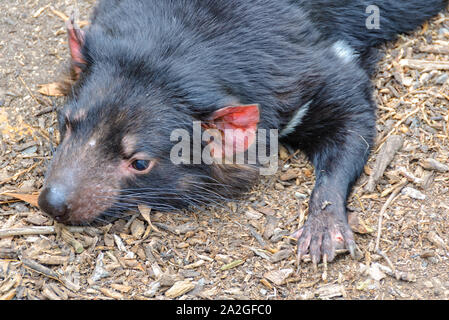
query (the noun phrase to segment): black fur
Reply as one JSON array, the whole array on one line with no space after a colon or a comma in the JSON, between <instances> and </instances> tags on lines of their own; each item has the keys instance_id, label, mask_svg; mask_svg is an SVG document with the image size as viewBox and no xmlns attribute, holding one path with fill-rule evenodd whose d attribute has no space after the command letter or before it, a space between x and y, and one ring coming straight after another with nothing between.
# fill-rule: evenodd
<instances>
[{"instance_id":1,"label":"black fur","mask_svg":"<svg viewBox=\"0 0 449 320\"><path fill-rule=\"evenodd\" d=\"M259 128L283 130L299 107L309 105L300 125L284 141L303 150L316 168L316 186L310 200L309 216L299 241L299 255L310 251L315 261L325 254L332 261L336 244L331 238L340 232L350 250L354 245L352 235L347 225L345 203L352 186L360 174L370 152L375 135L376 106L372 98L371 78L374 63L375 47L402 32L410 31L443 9L448 2L443 0L313 0L110 0L100 2L93 15L82 52L86 63L67 106L61 114L61 130L63 138L67 120L71 122L72 136L77 136L75 145L83 145L94 130L101 129L102 141L98 158L113 164L123 155L119 143L129 132L139 137L136 148L161 160L150 175L121 182L122 195L132 189L132 194L143 194L138 200L158 209L169 209L202 202L218 194L228 196L249 187L255 176L240 168L228 168L225 175L220 168L201 165L173 166L168 157L173 143L169 141L171 131L178 128L192 129L192 120L202 119L233 101L243 104L259 104L261 113ZM364 10L373 3L380 8L380 29L368 30L365 23L369 15ZM342 59L336 54L334 44L341 39L355 51L353 59ZM80 122L69 118L78 110L85 110L88 116ZM65 150L55 157L52 168L57 168L60 159L71 155ZM145 190L153 192L159 188L159 198L145 197ZM208 188L207 184L217 181L222 185ZM118 206L124 206L125 200L116 198ZM188 186L186 178L196 182ZM197 187L206 182L204 190ZM74 184L89 183L88 179ZM53 182L47 178L47 188Z\"/></svg>"}]
</instances>

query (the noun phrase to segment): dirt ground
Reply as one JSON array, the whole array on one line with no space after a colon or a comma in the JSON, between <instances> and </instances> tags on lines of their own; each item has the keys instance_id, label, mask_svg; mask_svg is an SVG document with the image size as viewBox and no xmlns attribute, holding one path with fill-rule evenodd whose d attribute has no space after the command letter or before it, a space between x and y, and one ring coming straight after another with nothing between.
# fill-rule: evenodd
<instances>
[{"instance_id":1,"label":"dirt ground","mask_svg":"<svg viewBox=\"0 0 449 320\"><path fill-rule=\"evenodd\" d=\"M9 0L1 2L0 29L0 299L246 299L257 300L280 299L449 299L449 171L444 166L449 164L449 12L444 12L414 33L387 45L375 80L375 96L379 104L378 143L366 168L349 200L350 215L360 224L355 238L362 253L358 262L345 253L328 265L320 264L317 269L305 261L297 270L295 259L295 243L287 236L304 223L308 199L314 183L313 170L301 154L289 155L282 148L280 156L280 169L276 176L263 179L242 201L226 204L226 208L208 208L203 212L151 213L151 226L147 215L143 214L102 227L64 228L42 214L35 206L4 194L10 192L32 195L42 187L44 174L57 140L55 108L63 104L64 98L45 96L37 92L40 85L56 81L67 63L68 55L65 27L61 13L70 14L76 3L82 20L87 20L94 0ZM372 190L367 190L368 181L376 172L376 159L384 159L382 148L392 141L391 136L404 142ZM22 230L11 237L7 233Z\"/></svg>"}]
</instances>

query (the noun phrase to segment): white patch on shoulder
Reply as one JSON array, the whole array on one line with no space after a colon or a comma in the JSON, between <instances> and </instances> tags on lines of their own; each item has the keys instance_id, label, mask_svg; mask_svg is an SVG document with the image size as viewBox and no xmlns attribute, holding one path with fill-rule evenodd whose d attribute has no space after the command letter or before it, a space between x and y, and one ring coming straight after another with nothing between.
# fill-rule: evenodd
<instances>
[{"instance_id":1,"label":"white patch on shoulder","mask_svg":"<svg viewBox=\"0 0 449 320\"><path fill-rule=\"evenodd\" d=\"M280 137L284 137L294 132L297 127L301 124L304 117L309 110L309 108L313 100L311 100L305 104L298 109L292 118L289 122L283 129L280 133Z\"/></svg>"},{"instance_id":2,"label":"white patch on shoulder","mask_svg":"<svg viewBox=\"0 0 449 320\"><path fill-rule=\"evenodd\" d=\"M96 144L97 143L95 139L90 139L88 143L90 147L94 147Z\"/></svg>"},{"instance_id":3,"label":"white patch on shoulder","mask_svg":"<svg viewBox=\"0 0 449 320\"><path fill-rule=\"evenodd\" d=\"M346 41L342 40L339 40L333 44L332 47L333 50L336 55L345 62L347 63L353 61L354 61L357 56L356 52L355 51Z\"/></svg>"}]
</instances>

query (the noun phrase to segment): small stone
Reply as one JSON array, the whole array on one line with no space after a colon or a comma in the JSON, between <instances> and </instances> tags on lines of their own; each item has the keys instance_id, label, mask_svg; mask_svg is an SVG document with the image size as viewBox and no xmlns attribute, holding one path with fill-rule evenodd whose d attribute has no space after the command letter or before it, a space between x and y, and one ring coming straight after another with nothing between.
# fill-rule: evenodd
<instances>
[{"instance_id":1,"label":"small stone","mask_svg":"<svg viewBox=\"0 0 449 320\"><path fill-rule=\"evenodd\" d=\"M307 198L307 195L303 194L299 192L295 192L294 196L299 200L303 200Z\"/></svg>"}]
</instances>

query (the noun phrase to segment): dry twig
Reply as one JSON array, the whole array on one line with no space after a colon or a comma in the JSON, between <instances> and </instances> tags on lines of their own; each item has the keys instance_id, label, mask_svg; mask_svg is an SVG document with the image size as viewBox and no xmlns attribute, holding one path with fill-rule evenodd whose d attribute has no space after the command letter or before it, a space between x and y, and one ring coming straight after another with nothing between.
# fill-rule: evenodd
<instances>
[{"instance_id":1,"label":"dry twig","mask_svg":"<svg viewBox=\"0 0 449 320\"><path fill-rule=\"evenodd\" d=\"M392 202L400 192L402 189L407 183L406 179L393 191L385 203L382 207L379 213L378 227L377 236L376 240L375 251L379 251L379 246L381 234L383 217L387 209Z\"/></svg>"}]
</instances>

